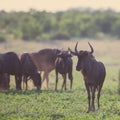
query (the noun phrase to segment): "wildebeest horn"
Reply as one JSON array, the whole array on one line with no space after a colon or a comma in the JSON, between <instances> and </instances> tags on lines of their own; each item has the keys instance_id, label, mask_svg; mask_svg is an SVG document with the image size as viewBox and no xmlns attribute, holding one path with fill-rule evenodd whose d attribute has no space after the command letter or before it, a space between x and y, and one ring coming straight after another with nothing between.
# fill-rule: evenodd
<instances>
[{"instance_id":1,"label":"wildebeest horn","mask_svg":"<svg viewBox=\"0 0 120 120\"><path fill-rule=\"evenodd\" d=\"M90 53L92 54L94 51L94 50L91 44L88 42L89 45L91 49Z\"/></svg>"},{"instance_id":2,"label":"wildebeest horn","mask_svg":"<svg viewBox=\"0 0 120 120\"><path fill-rule=\"evenodd\" d=\"M78 52L77 47L78 43L77 41L75 48L75 52L74 52L69 48L68 47L68 52L69 50L72 54L77 56L78 54Z\"/></svg>"},{"instance_id":3,"label":"wildebeest horn","mask_svg":"<svg viewBox=\"0 0 120 120\"><path fill-rule=\"evenodd\" d=\"M75 51L74 53L69 47L68 50L71 54L76 55L77 55Z\"/></svg>"},{"instance_id":4,"label":"wildebeest horn","mask_svg":"<svg viewBox=\"0 0 120 120\"><path fill-rule=\"evenodd\" d=\"M70 53L74 54L72 50L68 47L68 53Z\"/></svg>"},{"instance_id":5,"label":"wildebeest horn","mask_svg":"<svg viewBox=\"0 0 120 120\"><path fill-rule=\"evenodd\" d=\"M78 53L77 47L78 43L77 41L75 48L75 52Z\"/></svg>"}]
</instances>

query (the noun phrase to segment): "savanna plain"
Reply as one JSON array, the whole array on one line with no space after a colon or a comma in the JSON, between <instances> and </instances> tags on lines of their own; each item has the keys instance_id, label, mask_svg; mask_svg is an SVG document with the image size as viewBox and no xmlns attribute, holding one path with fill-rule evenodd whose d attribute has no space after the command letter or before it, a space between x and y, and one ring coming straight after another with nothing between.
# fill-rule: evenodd
<instances>
[{"instance_id":1,"label":"savanna plain","mask_svg":"<svg viewBox=\"0 0 120 120\"><path fill-rule=\"evenodd\" d=\"M78 46L78 50L90 50L88 45L88 41L91 43L94 49L94 56L98 61L102 61L105 65L107 74L106 73L106 78L102 89L101 96L100 100L101 106L100 110L97 110L97 99L95 100L96 110L95 112L86 113L88 104L87 98L87 94L82 76L80 72L76 71L76 66L77 60L76 56L72 57L73 61L73 78L74 76L73 84L73 88L70 92L69 87L69 81L67 78L67 91L61 90L62 80L63 82L62 78L59 74L58 88L58 92L54 90L55 86L55 71L50 72L49 90L46 90L46 80L42 85L41 91L37 91L33 85L31 81L29 81L29 90L25 91L25 88L21 91L17 91L15 88L15 83L14 78L15 77L11 76L10 86L10 90L4 91L0 91L0 120L120 120L120 96L118 93L119 80L120 60L120 40L90 40L78 40L79 42ZM20 55L25 52L36 52L44 48L56 48L66 50L70 47L73 51L77 41L71 40L73 41L64 41L42 42L24 42L20 40L15 41L11 40L0 44L0 52L3 53L10 51L13 51Z\"/></svg>"}]
</instances>

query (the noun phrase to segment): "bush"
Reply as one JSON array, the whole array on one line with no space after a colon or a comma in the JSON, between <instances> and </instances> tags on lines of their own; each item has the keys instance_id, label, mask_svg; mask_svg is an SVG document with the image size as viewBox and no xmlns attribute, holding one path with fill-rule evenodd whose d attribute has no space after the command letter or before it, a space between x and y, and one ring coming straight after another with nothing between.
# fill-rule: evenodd
<instances>
[{"instance_id":1,"label":"bush","mask_svg":"<svg viewBox=\"0 0 120 120\"><path fill-rule=\"evenodd\" d=\"M3 42L7 41L6 40L6 38L2 35L0 35L0 43Z\"/></svg>"},{"instance_id":2,"label":"bush","mask_svg":"<svg viewBox=\"0 0 120 120\"><path fill-rule=\"evenodd\" d=\"M23 40L28 41L30 40L30 36L27 34L23 34L22 37Z\"/></svg>"},{"instance_id":3,"label":"bush","mask_svg":"<svg viewBox=\"0 0 120 120\"><path fill-rule=\"evenodd\" d=\"M69 34L61 32L59 32L55 34L51 37L51 39L56 40L69 40L70 38Z\"/></svg>"},{"instance_id":4,"label":"bush","mask_svg":"<svg viewBox=\"0 0 120 120\"><path fill-rule=\"evenodd\" d=\"M39 41L41 41L44 40L42 41L46 40L50 40L50 38L49 34L46 34L44 33L42 34L36 38L38 42Z\"/></svg>"}]
</instances>

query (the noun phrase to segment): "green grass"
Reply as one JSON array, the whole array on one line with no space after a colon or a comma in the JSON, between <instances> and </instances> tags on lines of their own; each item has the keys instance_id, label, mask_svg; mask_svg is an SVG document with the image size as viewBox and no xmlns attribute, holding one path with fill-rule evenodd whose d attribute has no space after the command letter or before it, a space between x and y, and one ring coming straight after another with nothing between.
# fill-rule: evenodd
<instances>
[{"instance_id":1,"label":"green grass","mask_svg":"<svg viewBox=\"0 0 120 120\"><path fill-rule=\"evenodd\" d=\"M66 119L72 120L76 119L85 120L97 120L119 120L120 114L120 98L117 94L117 93L108 89L102 89L105 91L102 93L101 100L101 110L97 111L97 110L93 113L86 113L87 109L87 95L84 89L79 87L71 91L64 91L58 90L60 91L56 92L53 90L43 90L39 92L35 90L23 91L24 92L14 90L10 90L2 93L0 93L0 104L1 102L0 109L0 118L3 120L12 120L16 119L27 120L27 119L32 120L32 119L39 120L50 120L63 119L68 120Z\"/></svg>"},{"instance_id":2,"label":"green grass","mask_svg":"<svg viewBox=\"0 0 120 120\"><path fill-rule=\"evenodd\" d=\"M31 82L29 82L29 89L28 91L22 90L24 91L16 91L15 89L14 78L15 77L11 76L11 83L10 81L11 86L10 90L6 91L1 91L0 94L0 119L3 120L58 120L119 120L120 118L120 95L118 95L118 72L120 68L120 56L118 51L120 50L119 45L120 45L119 41L112 42L108 41L102 41L100 42L96 41L91 41L91 42L95 47L95 55L98 60L100 60L105 63L107 73L105 81L103 87L101 95L100 104L101 102L101 109L94 112L86 113L88 104L87 98L87 94L85 88L83 79L81 73L75 71L76 62L77 62L75 57L72 59L74 59L74 63L73 78L74 76L73 88L70 92L69 87L69 80L67 80L67 91L62 91L61 88L62 82L62 78L63 77L59 76L58 87L58 92L54 91L55 85L55 75L54 70L50 75L49 91L45 89L46 84L44 81L41 91L37 91L35 87L32 86ZM46 47L60 47L58 42L52 43L30 43L22 44L24 43L21 42L17 43L7 43L7 48L2 47L5 45L1 44L0 47L3 52L11 50L15 51L21 54L24 51L30 52L39 50L43 48L43 46ZM72 42L67 42L63 41L65 42L61 42L61 49L63 45L63 48L70 46L73 50L74 48L75 42L71 41ZM87 49L87 41L81 41L79 46L83 47L80 49ZM97 110L97 99L95 102L96 108ZM22 46L18 49L16 46L19 44L19 46ZM27 44L26 49L25 46L26 44ZM100 50L101 46L103 48ZM32 48L31 44L33 44ZM111 50L111 52L108 51ZM97 45L98 47L95 46Z\"/></svg>"}]
</instances>

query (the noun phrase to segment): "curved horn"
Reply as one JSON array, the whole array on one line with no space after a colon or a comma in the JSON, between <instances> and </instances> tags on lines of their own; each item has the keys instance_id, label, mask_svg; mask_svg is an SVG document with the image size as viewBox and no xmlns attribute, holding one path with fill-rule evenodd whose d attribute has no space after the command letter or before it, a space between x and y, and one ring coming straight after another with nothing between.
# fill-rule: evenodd
<instances>
[{"instance_id":1,"label":"curved horn","mask_svg":"<svg viewBox=\"0 0 120 120\"><path fill-rule=\"evenodd\" d=\"M78 52L77 47L78 43L77 41L75 48L75 51L78 55Z\"/></svg>"},{"instance_id":2,"label":"curved horn","mask_svg":"<svg viewBox=\"0 0 120 120\"><path fill-rule=\"evenodd\" d=\"M91 49L90 53L92 54L94 51L94 50L91 44L88 42L89 45Z\"/></svg>"},{"instance_id":3,"label":"curved horn","mask_svg":"<svg viewBox=\"0 0 120 120\"><path fill-rule=\"evenodd\" d=\"M78 52L77 47L78 43L77 41L75 48L75 52L74 52L69 48L68 47L68 51L72 52L70 53L76 56L80 53Z\"/></svg>"}]
</instances>

